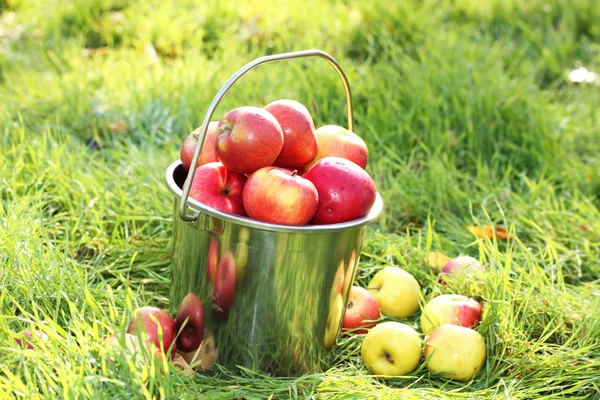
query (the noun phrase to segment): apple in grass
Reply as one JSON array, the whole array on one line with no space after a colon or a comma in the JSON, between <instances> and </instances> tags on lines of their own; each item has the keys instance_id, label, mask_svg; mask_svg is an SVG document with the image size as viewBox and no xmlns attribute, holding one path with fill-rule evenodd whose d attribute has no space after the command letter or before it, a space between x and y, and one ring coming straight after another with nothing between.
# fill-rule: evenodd
<instances>
[{"instance_id":1,"label":"apple in grass","mask_svg":"<svg viewBox=\"0 0 600 400\"><path fill-rule=\"evenodd\" d=\"M470 328L474 328L481 320L483 309L482 305L473 299L465 296L453 294L444 294L436 297L429 301L424 307L421 315L420 322L423 333L427 335L440 326L446 324L453 324Z\"/></svg>"},{"instance_id":2,"label":"apple in grass","mask_svg":"<svg viewBox=\"0 0 600 400\"><path fill-rule=\"evenodd\" d=\"M276 224L293 225L304 225L311 221L317 209L319 202L318 192L312 182L285 168L273 167L265 167L254 172L248 179L243 190L243 205L249 217L258 220Z\"/></svg>"},{"instance_id":3,"label":"apple in grass","mask_svg":"<svg viewBox=\"0 0 600 400\"><path fill-rule=\"evenodd\" d=\"M263 108L272 114L279 123L282 129L284 138L283 146L281 152L273 164L275 166L291 168L298 168L302 167L314 159L317 153L317 137L315 133L315 128L313 120L309 112L306 107L297 101L286 99L283 99L272 102Z\"/></svg>"},{"instance_id":4,"label":"apple in grass","mask_svg":"<svg viewBox=\"0 0 600 400\"><path fill-rule=\"evenodd\" d=\"M363 334L367 333L369 329L375 325L375 321L380 317L380 308L375 297L364 288L356 286L352 286L350 291L347 305L342 324L342 330L345 331L351 330L357 334Z\"/></svg>"},{"instance_id":5,"label":"apple in grass","mask_svg":"<svg viewBox=\"0 0 600 400\"><path fill-rule=\"evenodd\" d=\"M217 267L213 291L213 306L212 304L213 314L217 320L224 320L228 315L234 299L236 284L236 275L235 256L231 251L227 251L222 257Z\"/></svg>"},{"instance_id":6,"label":"apple in grass","mask_svg":"<svg viewBox=\"0 0 600 400\"><path fill-rule=\"evenodd\" d=\"M339 157L326 157L318 161L302 177L312 182L318 191L319 201L316 213L311 222L316 225L340 223L357 219L368 214L376 200L376 188L374 182L366 171L353 162Z\"/></svg>"},{"instance_id":7,"label":"apple in grass","mask_svg":"<svg viewBox=\"0 0 600 400\"><path fill-rule=\"evenodd\" d=\"M215 152L214 139L215 132L218 125L218 121L211 121L208 126L201 151L197 162L196 167L206 164L210 162L215 162L219 161L216 156ZM198 142L201 126L187 136L182 145L180 152L180 159L182 163L182 167L187 171L189 171Z\"/></svg>"},{"instance_id":8,"label":"apple in grass","mask_svg":"<svg viewBox=\"0 0 600 400\"><path fill-rule=\"evenodd\" d=\"M165 311L155 307L145 306L135 310L134 315L128 326L127 333L134 334L140 334L143 339L154 346L164 354L175 353L177 346L176 340L177 332L175 321L170 314Z\"/></svg>"},{"instance_id":9,"label":"apple in grass","mask_svg":"<svg viewBox=\"0 0 600 400\"><path fill-rule=\"evenodd\" d=\"M384 268L375 274L369 283L367 289L376 299L380 307L383 314L389 316L396 318L406 318L416 313L420 307L419 303L420 297L420 286L417 280L409 273L401 268L389 266Z\"/></svg>"},{"instance_id":10,"label":"apple in grass","mask_svg":"<svg viewBox=\"0 0 600 400\"><path fill-rule=\"evenodd\" d=\"M453 276L472 277L476 277L484 271L482 264L475 258L468 256L460 256L450 260L441 268L440 277L440 282L445 283Z\"/></svg>"},{"instance_id":11,"label":"apple in grass","mask_svg":"<svg viewBox=\"0 0 600 400\"><path fill-rule=\"evenodd\" d=\"M177 342L177 348L184 352L190 352L196 350L200 345L203 339L204 331L204 322L202 304L196 293L188 293L181 302L175 321L176 329L178 333Z\"/></svg>"},{"instance_id":12,"label":"apple in grass","mask_svg":"<svg viewBox=\"0 0 600 400\"><path fill-rule=\"evenodd\" d=\"M49 341L49 337L46 333L39 330L26 330L20 333L23 338L14 338L18 346L24 347L30 350L35 348L34 347L33 343L38 342L45 342Z\"/></svg>"},{"instance_id":13,"label":"apple in grass","mask_svg":"<svg viewBox=\"0 0 600 400\"><path fill-rule=\"evenodd\" d=\"M366 366L375 374L380 375L384 378L390 378L407 374L415 370L420 360L422 347L420 335L412 328L405 324L393 321L389 321L380 323L371 329L364 338L361 349L361 357Z\"/></svg>"},{"instance_id":14,"label":"apple in grass","mask_svg":"<svg viewBox=\"0 0 600 400\"><path fill-rule=\"evenodd\" d=\"M247 178L243 175L232 171L228 169L220 162L213 162L201 166L196 169L190 189L190 197L206 205L227 213L246 216L243 205L242 192Z\"/></svg>"},{"instance_id":15,"label":"apple in grass","mask_svg":"<svg viewBox=\"0 0 600 400\"><path fill-rule=\"evenodd\" d=\"M220 161L229 169L241 174L249 174L261 168L272 165L279 155L283 147L284 139L283 132L279 123L272 114L265 110L254 106L243 106L227 112L219 122L215 138L215 152Z\"/></svg>"},{"instance_id":16,"label":"apple in grass","mask_svg":"<svg viewBox=\"0 0 600 400\"><path fill-rule=\"evenodd\" d=\"M438 327L428 336L425 346L424 353L424 357L427 363L426 368L433 373L440 373L443 378L465 382L470 380L478 374L484 367L486 360L486 346L485 339L476 331L472 329L452 324L446 324Z\"/></svg>"},{"instance_id":17,"label":"apple in grass","mask_svg":"<svg viewBox=\"0 0 600 400\"><path fill-rule=\"evenodd\" d=\"M316 155L306 166L306 170L313 166L316 162L325 157L334 156L347 159L355 163L364 169L366 167L368 159L368 149L363 139L351 131L342 127L334 125L326 125L317 129L315 132L317 138L318 150Z\"/></svg>"}]
</instances>

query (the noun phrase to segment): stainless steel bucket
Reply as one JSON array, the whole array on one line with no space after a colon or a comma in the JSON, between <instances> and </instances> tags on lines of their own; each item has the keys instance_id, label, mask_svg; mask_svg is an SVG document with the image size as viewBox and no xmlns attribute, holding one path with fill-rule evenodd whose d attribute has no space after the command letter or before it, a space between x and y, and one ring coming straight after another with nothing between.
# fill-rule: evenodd
<instances>
[{"instance_id":1,"label":"stainless steel bucket","mask_svg":"<svg viewBox=\"0 0 600 400\"><path fill-rule=\"evenodd\" d=\"M183 298L190 292L198 294L203 306L205 337L212 333L218 348L218 363L229 368L240 366L286 376L321 371L327 367L327 355L339 332L350 288L353 283L367 225L380 215L383 205L379 193L369 214L360 219L340 224L312 226L290 226L265 223L224 213L188 197L194 170L190 170L190 179L186 180L186 173L177 160L166 170L166 182L174 197L171 303L173 313L177 312ZM211 104L202 125L192 165L196 164L208 125L221 98L242 75L259 64L288 59L312 56L321 57L333 65L343 81L346 94L349 130L353 130L351 92L346 76L334 58L318 49L260 57L238 70L224 85Z\"/></svg>"}]
</instances>

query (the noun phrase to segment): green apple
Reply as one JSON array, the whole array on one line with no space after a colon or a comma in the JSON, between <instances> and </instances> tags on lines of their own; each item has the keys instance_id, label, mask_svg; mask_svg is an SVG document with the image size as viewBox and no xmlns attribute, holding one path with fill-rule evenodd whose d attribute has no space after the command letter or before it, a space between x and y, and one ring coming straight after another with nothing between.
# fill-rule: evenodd
<instances>
[{"instance_id":1,"label":"green apple","mask_svg":"<svg viewBox=\"0 0 600 400\"><path fill-rule=\"evenodd\" d=\"M405 318L414 314L419 310L420 306L419 302L420 298L420 286L416 279L408 272L398 267L385 267L374 275L367 288L376 298L383 314L396 318Z\"/></svg>"},{"instance_id":2,"label":"green apple","mask_svg":"<svg viewBox=\"0 0 600 400\"><path fill-rule=\"evenodd\" d=\"M452 324L445 324L434 330L429 336L425 345L424 356L427 361L428 358L427 368L430 372L439 373L445 378L460 381L469 381L481 371L486 361L486 344L484 338L476 331L472 329Z\"/></svg>"},{"instance_id":3,"label":"green apple","mask_svg":"<svg viewBox=\"0 0 600 400\"><path fill-rule=\"evenodd\" d=\"M420 360L421 356L422 343L419 334L412 328L405 324L393 321L379 323L368 332L363 341L361 351L361 356L363 361L374 374L380 375L385 378L404 375L413 371L417 366Z\"/></svg>"}]
</instances>

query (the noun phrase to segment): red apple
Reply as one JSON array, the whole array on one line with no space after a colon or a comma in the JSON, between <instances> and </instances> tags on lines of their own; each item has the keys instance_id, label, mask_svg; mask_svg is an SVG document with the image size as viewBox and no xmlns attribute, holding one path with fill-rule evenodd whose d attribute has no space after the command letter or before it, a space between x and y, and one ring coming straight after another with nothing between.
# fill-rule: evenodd
<instances>
[{"instance_id":1,"label":"red apple","mask_svg":"<svg viewBox=\"0 0 600 400\"><path fill-rule=\"evenodd\" d=\"M45 333L36 329L33 333L30 329L25 331L20 334L28 339L32 339L35 331L35 337L32 341L41 341L45 342L49 340L49 336ZM19 338L15 338L16 343L20 346L25 347L28 349L34 349L34 345L28 340L23 339Z\"/></svg>"},{"instance_id":2,"label":"red apple","mask_svg":"<svg viewBox=\"0 0 600 400\"><path fill-rule=\"evenodd\" d=\"M207 273L209 282L214 282L215 278L218 261L219 251L219 245L218 241L216 237L212 237L209 247L208 254L208 260Z\"/></svg>"},{"instance_id":3,"label":"red apple","mask_svg":"<svg viewBox=\"0 0 600 400\"><path fill-rule=\"evenodd\" d=\"M352 161L364 169L366 167L368 159L368 148L364 141L357 135L353 132L339 126L333 125L326 125L319 128L315 131L317 137L318 151L315 157L306 166L306 170L313 166L316 162L325 157L334 156L344 158Z\"/></svg>"},{"instance_id":4,"label":"red apple","mask_svg":"<svg viewBox=\"0 0 600 400\"><path fill-rule=\"evenodd\" d=\"M313 217L318 207L318 193L314 185L308 180L287 169L275 167L266 167L258 170L249 177L244 187L243 196L244 208L250 218L271 223L290 225L306 225Z\"/></svg>"},{"instance_id":5,"label":"red apple","mask_svg":"<svg viewBox=\"0 0 600 400\"><path fill-rule=\"evenodd\" d=\"M196 167L206 164L210 162L215 162L219 161L216 156L214 144L214 136L218 123L216 120L209 123L209 124L203 143L202 149L197 162ZM187 136L182 145L180 152L180 157L182 164L182 166L187 172L190 168L198 141L200 128L199 127Z\"/></svg>"},{"instance_id":6,"label":"red apple","mask_svg":"<svg viewBox=\"0 0 600 400\"><path fill-rule=\"evenodd\" d=\"M220 162L213 162L201 166L196 169L191 186L189 196L202 203L227 213L245 216L246 214L243 206L242 191L247 178L243 175L232 171L228 169Z\"/></svg>"},{"instance_id":7,"label":"red apple","mask_svg":"<svg viewBox=\"0 0 600 400\"><path fill-rule=\"evenodd\" d=\"M217 270L213 293L213 313L216 318L221 320L227 317L231 306L233 302L236 285L236 271L234 254L229 251L223 255L218 265Z\"/></svg>"},{"instance_id":8,"label":"red apple","mask_svg":"<svg viewBox=\"0 0 600 400\"><path fill-rule=\"evenodd\" d=\"M266 110L252 106L245 106L231 110L220 120L217 130L215 141L215 149L217 157L225 166L233 171L243 174L249 174L263 167L270 166L278 157L283 147L284 137L281 127L275 117Z\"/></svg>"},{"instance_id":9,"label":"red apple","mask_svg":"<svg viewBox=\"0 0 600 400\"><path fill-rule=\"evenodd\" d=\"M204 329L204 322L202 305L200 300L195 293L190 293L185 296L180 305L175 321L177 331L179 335L177 339L177 348L184 352L190 352L196 350L200 345L203 339Z\"/></svg>"},{"instance_id":10,"label":"red apple","mask_svg":"<svg viewBox=\"0 0 600 400\"><path fill-rule=\"evenodd\" d=\"M452 294L444 294L436 297L429 301L424 307L421 316L420 322L423 333L427 335L434 331L438 327L444 324L452 324L470 328L475 328L481 319L483 311L482 305L473 299L465 296Z\"/></svg>"},{"instance_id":11,"label":"red apple","mask_svg":"<svg viewBox=\"0 0 600 400\"><path fill-rule=\"evenodd\" d=\"M302 176L314 184L319 196L319 205L311 224L331 224L349 221L365 216L371 210L376 198L376 188L374 182L366 171L351 161L338 157L326 157L320 160Z\"/></svg>"},{"instance_id":12,"label":"red apple","mask_svg":"<svg viewBox=\"0 0 600 400\"><path fill-rule=\"evenodd\" d=\"M150 343L166 354L170 350L172 355L175 351L177 346L176 339L177 332L174 319L166 312L155 307L146 306L137 309L134 313L134 316L128 327L127 333L134 334L138 332Z\"/></svg>"},{"instance_id":13,"label":"red apple","mask_svg":"<svg viewBox=\"0 0 600 400\"><path fill-rule=\"evenodd\" d=\"M315 133L315 127L311 115L305 106L294 100L283 99L272 102L263 108L273 115L279 123L282 129L284 138L283 148L273 165L283 167L299 168L311 161L317 155L317 137Z\"/></svg>"},{"instance_id":14,"label":"red apple","mask_svg":"<svg viewBox=\"0 0 600 400\"><path fill-rule=\"evenodd\" d=\"M448 278L453 276L472 277L476 277L484 272L484 270L480 262L475 258L468 256L460 256L450 260L441 268L440 277L440 282L445 285Z\"/></svg>"},{"instance_id":15,"label":"red apple","mask_svg":"<svg viewBox=\"0 0 600 400\"><path fill-rule=\"evenodd\" d=\"M372 321L377 320L380 316L380 308L375 297L364 288L353 285L350 291L345 314L343 319L342 328L343 331L352 330L357 334L366 334L370 328L376 324ZM354 330L362 327L363 329Z\"/></svg>"}]
</instances>

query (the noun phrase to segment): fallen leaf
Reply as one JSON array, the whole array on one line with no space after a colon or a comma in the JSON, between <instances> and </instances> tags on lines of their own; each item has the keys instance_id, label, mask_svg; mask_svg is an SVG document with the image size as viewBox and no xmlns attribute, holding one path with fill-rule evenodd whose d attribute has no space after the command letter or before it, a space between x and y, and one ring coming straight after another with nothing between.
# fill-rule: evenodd
<instances>
[{"instance_id":1,"label":"fallen leaf","mask_svg":"<svg viewBox=\"0 0 600 400\"><path fill-rule=\"evenodd\" d=\"M472 226L467 226L467 229L474 235L479 238L492 238L495 236L499 239L503 240L510 239L514 239L514 234L507 232L505 228L498 226L493 227L488 225L483 225L482 227Z\"/></svg>"},{"instance_id":2,"label":"fallen leaf","mask_svg":"<svg viewBox=\"0 0 600 400\"><path fill-rule=\"evenodd\" d=\"M190 377L194 376L195 372L186 361L182 355L178 353L175 353L175 354L172 358L171 362L175 368L181 371L185 376Z\"/></svg>"},{"instance_id":3,"label":"fallen leaf","mask_svg":"<svg viewBox=\"0 0 600 400\"><path fill-rule=\"evenodd\" d=\"M450 262L450 258L444 254L440 252L429 252L428 256L427 257L427 262L429 266L435 269L440 270L449 260Z\"/></svg>"},{"instance_id":4,"label":"fallen leaf","mask_svg":"<svg viewBox=\"0 0 600 400\"><path fill-rule=\"evenodd\" d=\"M592 180L593 180L591 175L589 175L585 177L585 180L588 182L592 182Z\"/></svg>"},{"instance_id":5,"label":"fallen leaf","mask_svg":"<svg viewBox=\"0 0 600 400\"><path fill-rule=\"evenodd\" d=\"M127 126L125 122L121 120L116 120L118 121L107 123L107 128L114 134L122 134L126 132L127 132Z\"/></svg>"}]
</instances>

